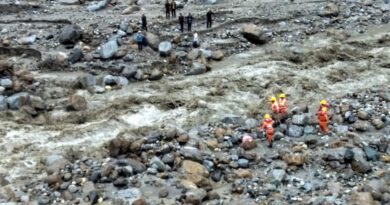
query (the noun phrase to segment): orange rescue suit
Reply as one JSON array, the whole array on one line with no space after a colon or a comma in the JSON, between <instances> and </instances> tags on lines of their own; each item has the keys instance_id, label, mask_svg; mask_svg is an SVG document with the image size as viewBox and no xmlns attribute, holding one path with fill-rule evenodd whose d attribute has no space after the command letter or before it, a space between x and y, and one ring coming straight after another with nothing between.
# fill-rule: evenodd
<instances>
[{"instance_id":1,"label":"orange rescue suit","mask_svg":"<svg viewBox=\"0 0 390 205\"><path fill-rule=\"evenodd\" d=\"M328 116L326 111L324 110L326 109L323 109L317 112L317 117L319 125L320 128L322 132L326 134L328 133L328 129L327 125L328 121Z\"/></svg>"},{"instance_id":2,"label":"orange rescue suit","mask_svg":"<svg viewBox=\"0 0 390 205\"><path fill-rule=\"evenodd\" d=\"M275 101L273 102L271 102L271 108L273 113L279 113L279 107L277 102Z\"/></svg>"},{"instance_id":3,"label":"orange rescue suit","mask_svg":"<svg viewBox=\"0 0 390 205\"><path fill-rule=\"evenodd\" d=\"M279 98L279 109L280 113L284 113L283 114L287 112L287 100L284 98Z\"/></svg>"},{"instance_id":4,"label":"orange rescue suit","mask_svg":"<svg viewBox=\"0 0 390 205\"><path fill-rule=\"evenodd\" d=\"M271 143L274 131L273 126L274 121L273 120L269 118L270 119L265 119L260 127L266 131L266 137L268 142Z\"/></svg>"}]
</instances>

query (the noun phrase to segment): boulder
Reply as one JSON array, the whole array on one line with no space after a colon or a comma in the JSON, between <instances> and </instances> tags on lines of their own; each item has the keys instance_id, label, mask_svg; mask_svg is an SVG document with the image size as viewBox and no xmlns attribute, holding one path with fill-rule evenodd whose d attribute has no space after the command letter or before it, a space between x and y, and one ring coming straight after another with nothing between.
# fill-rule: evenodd
<instances>
[{"instance_id":1,"label":"boulder","mask_svg":"<svg viewBox=\"0 0 390 205\"><path fill-rule=\"evenodd\" d=\"M16 110L21 108L23 105L27 105L28 104L30 99L30 95L26 92L20 92L22 93L17 93L11 96L10 96L6 99L7 101L8 108Z\"/></svg>"},{"instance_id":2,"label":"boulder","mask_svg":"<svg viewBox=\"0 0 390 205\"><path fill-rule=\"evenodd\" d=\"M136 74L138 69L136 65L129 65L131 66L127 66L122 70L121 75L122 76L123 76L127 78L131 78L135 76Z\"/></svg>"},{"instance_id":3,"label":"boulder","mask_svg":"<svg viewBox=\"0 0 390 205\"><path fill-rule=\"evenodd\" d=\"M150 80L158 80L162 79L163 75L163 73L160 69L156 68L154 68L151 73L149 79Z\"/></svg>"},{"instance_id":4,"label":"boulder","mask_svg":"<svg viewBox=\"0 0 390 205\"><path fill-rule=\"evenodd\" d=\"M19 44L24 45L29 45L33 44L36 40L37 39L36 35L32 35L30 36L24 37L19 39L18 42Z\"/></svg>"},{"instance_id":5,"label":"boulder","mask_svg":"<svg viewBox=\"0 0 390 205\"><path fill-rule=\"evenodd\" d=\"M46 170L48 174L52 174L57 172L57 173L62 169L64 169L66 165L70 164L70 162L66 159L59 155L51 155L47 157L46 157L44 161L46 168Z\"/></svg>"},{"instance_id":6,"label":"boulder","mask_svg":"<svg viewBox=\"0 0 390 205\"><path fill-rule=\"evenodd\" d=\"M272 183L276 185L280 185L286 174L286 171L282 169L275 169L271 171L271 177Z\"/></svg>"},{"instance_id":7,"label":"boulder","mask_svg":"<svg viewBox=\"0 0 390 205\"><path fill-rule=\"evenodd\" d=\"M299 137L303 136L304 130L304 128L300 126L292 124L293 125L290 125L288 126L287 135L291 137Z\"/></svg>"},{"instance_id":8,"label":"boulder","mask_svg":"<svg viewBox=\"0 0 390 205\"><path fill-rule=\"evenodd\" d=\"M378 161L380 157L380 156L378 152L378 151L373 148L372 148L369 146L364 146L363 149L366 155L368 161Z\"/></svg>"},{"instance_id":9,"label":"boulder","mask_svg":"<svg viewBox=\"0 0 390 205\"><path fill-rule=\"evenodd\" d=\"M187 58L190 60L196 60L200 55L200 50L198 49L194 49L192 50L187 54Z\"/></svg>"},{"instance_id":10,"label":"boulder","mask_svg":"<svg viewBox=\"0 0 390 205\"><path fill-rule=\"evenodd\" d=\"M385 127L385 123L380 119L373 119L371 123L372 123L373 126L377 129L381 129Z\"/></svg>"},{"instance_id":11,"label":"boulder","mask_svg":"<svg viewBox=\"0 0 390 205\"><path fill-rule=\"evenodd\" d=\"M200 48L201 54L202 56L207 59L211 59L212 57L212 51L211 50L201 49Z\"/></svg>"},{"instance_id":12,"label":"boulder","mask_svg":"<svg viewBox=\"0 0 390 205\"><path fill-rule=\"evenodd\" d=\"M185 195L185 199L184 200L186 204L189 204L198 205L202 204L203 199L207 196L207 194L205 190L201 189L192 189L188 191L187 191Z\"/></svg>"},{"instance_id":13,"label":"boulder","mask_svg":"<svg viewBox=\"0 0 390 205\"><path fill-rule=\"evenodd\" d=\"M327 17L338 16L340 11L339 12L339 7L334 3L330 3L328 4L323 8L319 11L319 16Z\"/></svg>"},{"instance_id":14,"label":"boulder","mask_svg":"<svg viewBox=\"0 0 390 205\"><path fill-rule=\"evenodd\" d=\"M171 43L167 41L164 41L160 43L158 47L159 53L161 57L165 57L170 56L171 52L172 52L172 48L173 48Z\"/></svg>"},{"instance_id":15,"label":"boulder","mask_svg":"<svg viewBox=\"0 0 390 205\"><path fill-rule=\"evenodd\" d=\"M73 64L77 62L82 59L83 55L83 53L81 49L79 48L74 48L70 53L68 56L68 59L69 63Z\"/></svg>"},{"instance_id":16,"label":"boulder","mask_svg":"<svg viewBox=\"0 0 390 205\"><path fill-rule=\"evenodd\" d=\"M206 177L208 177L209 174L206 168L201 164L200 163L189 160L184 160L182 163L182 168L184 173L189 174L198 175Z\"/></svg>"},{"instance_id":17,"label":"boulder","mask_svg":"<svg viewBox=\"0 0 390 205\"><path fill-rule=\"evenodd\" d=\"M359 205L376 205L376 203L373 198L371 194L372 193L366 192L353 192L351 196L348 204Z\"/></svg>"},{"instance_id":18,"label":"boulder","mask_svg":"<svg viewBox=\"0 0 390 205\"><path fill-rule=\"evenodd\" d=\"M71 95L68 100L67 110L70 111L77 111L86 110L88 108L88 104L86 100L83 96L75 94L73 95Z\"/></svg>"},{"instance_id":19,"label":"boulder","mask_svg":"<svg viewBox=\"0 0 390 205\"><path fill-rule=\"evenodd\" d=\"M186 73L186 75L197 75L205 73L207 70L206 64L205 66L204 64L197 62L193 62L191 67Z\"/></svg>"},{"instance_id":20,"label":"boulder","mask_svg":"<svg viewBox=\"0 0 390 205\"><path fill-rule=\"evenodd\" d=\"M296 114L298 115L293 115L292 120L292 122L293 124L302 126L306 125L306 124L308 120L307 116L304 114Z\"/></svg>"},{"instance_id":21,"label":"boulder","mask_svg":"<svg viewBox=\"0 0 390 205\"><path fill-rule=\"evenodd\" d=\"M256 44L264 44L268 42L272 39L272 36L270 35L261 28L253 24L248 24L244 25L241 32L244 37L245 38L250 42Z\"/></svg>"},{"instance_id":22,"label":"boulder","mask_svg":"<svg viewBox=\"0 0 390 205\"><path fill-rule=\"evenodd\" d=\"M366 111L362 110L359 110L357 113L357 117L362 120L368 120L369 119L369 115Z\"/></svg>"},{"instance_id":23,"label":"boulder","mask_svg":"<svg viewBox=\"0 0 390 205\"><path fill-rule=\"evenodd\" d=\"M352 149L352 150L354 154L353 159L351 163L351 166L352 170L357 171L355 172L361 173L363 174L371 171L371 167L370 164L366 161L365 157L365 153L360 148L356 148L356 147Z\"/></svg>"},{"instance_id":24,"label":"boulder","mask_svg":"<svg viewBox=\"0 0 390 205\"><path fill-rule=\"evenodd\" d=\"M92 87L96 85L96 78L95 76L88 73L87 73L78 77L76 81L73 85L72 87L75 89L86 89Z\"/></svg>"},{"instance_id":25,"label":"boulder","mask_svg":"<svg viewBox=\"0 0 390 205\"><path fill-rule=\"evenodd\" d=\"M105 59L109 59L109 58L113 57L118 50L118 48L119 48L116 40L112 40L102 45L100 50L100 54L101 58Z\"/></svg>"},{"instance_id":26,"label":"boulder","mask_svg":"<svg viewBox=\"0 0 390 205\"><path fill-rule=\"evenodd\" d=\"M151 48L156 51L158 51L159 47L160 40L159 37L151 33L147 32L145 37L150 48Z\"/></svg>"},{"instance_id":27,"label":"boulder","mask_svg":"<svg viewBox=\"0 0 390 205\"><path fill-rule=\"evenodd\" d=\"M112 1L110 0L103 0L97 3L94 3L90 5L87 7L87 11L88 11L92 12L101 10L105 8L106 8L106 6Z\"/></svg>"},{"instance_id":28,"label":"boulder","mask_svg":"<svg viewBox=\"0 0 390 205\"><path fill-rule=\"evenodd\" d=\"M121 76L117 76L119 77L116 77L116 84L119 86L125 86L129 84L129 82L127 78Z\"/></svg>"},{"instance_id":29,"label":"boulder","mask_svg":"<svg viewBox=\"0 0 390 205\"><path fill-rule=\"evenodd\" d=\"M252 177L252 173L250 169L237 169L239 170L234 170L234 175L235 173L236 177L241 178L250 178Z\"/></svg>"},{"instance_id":30,"label":"boulder","mask_svg":"<svg viewBox=\"0 0 390 205\"><path fill-rule=\"evenodd\" d=\"M59 42L62 44L73 44L77 43L80 38L81 38L82 32L81 28L77 25L73 24L69 25L68 25L61 29L61 31L59 37Z\"/></svg>"},{"instance_id":31,"label":"boulder","mask_svg":"<svg viewBox=\"0 0 390 205\"><path fill-rule=\"evenodd\" d=\"M213 51L212 54L211 58L214 60L219 61L223 59L224 57L224 53L220 50L215 50L217 51Z\"/></svg>"},{"instance_id":32,"label":"boulder","mask_svg":"<svg viewBox=\"0 0 390 205\"><path fill-rule=\"evenodd\" d=\"M368 130L369 126L368 122L366 121L358 120L353 124L353 128L354 128L358 131L359 131L363 132Z\"/></svg>"},{"instance_id":33,"label":"boulder","mask_svg":"<svg viewBox=\"0 0 390 205\"><path fill-rule=\"evenodd\" d=\"M289 165L300 166L304 164L306 160L306 156L303 154L299 153L296 153L292 154L285 154L287 155L283 156L283 160Z\"/></svg>"},{"instance_id":34,"label":"boulder","mask_svg":"<svg viewBox=\"0 0 390 205\"><path fill-rule=\"evenodd\" d=\"M113 204L122 204L131 205L136 201L142 198L142 193L140 189L136 188L127 188L129 189L125 189L119 190L115 196L115 203Z\"/></svg>"},{"instance_id":35,"label":"boulder","mask_svg":"<svg viewBox=\"0 0 390 205\"><path fill-rule=\"evenodd\" d=\"M8 89L12 88L13 84L12 80L8 78L4 78L6 79L1 79L0 81L0 85L5 88Z\"/></svg>"}]
</instances>

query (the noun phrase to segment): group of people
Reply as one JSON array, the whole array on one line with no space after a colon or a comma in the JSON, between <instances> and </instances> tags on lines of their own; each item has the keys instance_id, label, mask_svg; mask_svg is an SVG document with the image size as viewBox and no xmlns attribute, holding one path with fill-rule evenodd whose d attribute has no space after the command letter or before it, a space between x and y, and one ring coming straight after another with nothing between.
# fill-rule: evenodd
<instances>
[{"instance_id":1,"label":"group of people","mask_svg":"<svg viewBox=\"0 0 390 205\"><path fill-rule=\"evenodd\" d=\"M170 3L169 0L166 0L165 4L166 18L170 18L171 16L175 18L176 17L176 13L177 5L175 1L173 0Z\"/></svg>"},{"instance_id":2,"label":"group of people","mask_svg":"<svg viewBox=\"0 0 390 205\"><path fill-rule=\"evenodd\" d=\"M269 114L265 114L262 122L259 127L258 131L264 131L269 147L272 147L274 131L274 118L279 123L284 121L287 117L287 102L286 95L283 93L279 95L279 98L277 102L276 97L272 96L270 100L272 105L270 107L272 111L272 116ZM319 108L316 114L320 130L323 134L327 134L329 130L328 129L328 116L327 112L329 108L329 105L326 100L321 100ZM248 136L242 138L244 143L246 140L250 140Z\"/></svg>"}]
</instances>

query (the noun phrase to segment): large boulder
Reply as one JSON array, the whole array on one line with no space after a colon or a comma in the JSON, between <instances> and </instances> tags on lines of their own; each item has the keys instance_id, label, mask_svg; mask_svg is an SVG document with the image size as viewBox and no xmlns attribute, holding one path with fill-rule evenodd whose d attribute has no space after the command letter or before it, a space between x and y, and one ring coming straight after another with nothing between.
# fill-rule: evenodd
<instances>
[{"instance_id":1,"label":"large boulder","mask_svg":"<svg viewBox=\"0 0 390 205\"><path fill-rule=\"evenodd\" d=\"M159 37L153 34L148 32L145 37L149 47L156 51L159 49L159 45L160 41Z\"/></svg>"},{"instance_id":2,"label":"large boulder","mask_svg":"<svg viewBox=\"0 0 390 205\"><path fill-rule=\"evenodd\" d=\"M224 57L224 53L220 50L215 50L217 51L213 51L212 54L211 58L214 60L219 61L223 59Z\"/></svg>"},{"instance_id":3,"label":"large boulder","mask_svg":"<svg viewBox=\"0 0 390 205\"><path fill-rule=\"evenodd\" d=\"M81 49L79 48L74 48L70 53L68 56L68 59L69 63L73 64L77 62L82 59L83 55L83 53Z\"/></svg>"},{"instance_id":4,"label":"large boulder","mask_svg":"<svg viewBox=\"0 0 390 205\"><path fill-rule=\"evenodd\" d=\"M12 80L8 78L4 78L6 79L1 79L0 81L0 85L5 88L7 89L12 88L13 84Z\"/></svg>"},{"instance_id":5,"label":"large boulder","mask_svg":"<svg viewBox=\"0 0 390 205\"><path fill-rule=\"evenodd\" d=\"M27 105L29 102L30 95L26 92L22 92L13 95L7 98L7 104L10 109L12 109L16 110L23 106L23 105Z\"/></svg>"},{"instance_id":6,"label":"large boulder","mask_svg":"<svg viewBox=\"0 0 390 205\"><path fill-rule=\"evenodd\" d=\"M172 49L172 45L171 43L167 41L164 41L160 43L158 48L160 55L160 56L165 57L169 56L171 53Z\"/></svg>"},{"instance_id":7,"label":"large boulder","mask_svg":"<svg viewBox=\"0 0 390 205\"><path fill-rule=\"evenodd\" d=\"M75 44L80 39L82 35L82 31L80 27L78 25L72 24L70 25L68 25L63 28L62 28L61 32L59 36L59 42L62 44Z\"/></svg>"},{"instance_id":8,"label":"large boulder","mask_svg":"<svg viewBox=\"0 0 390 205\"><path fill-rule=\"evenodd\" d=\"M304 128L300 126L292 124L293 125L290 125L288 126L287 135L291 137L301 137L303 134Z\"/></svg>"},{"instance_id":9,"label":"large boulder","mask_svg":"<svg viewBox=\"0 0 390 205\"><path fill-rule=\"evenodd\" d=\"M340 11L339 12L339 7L334 3L330 3L325 6L325 7L320 10L318 15L320 16L327 17L338 16Z\"/></svg>"},{"instance_id":10,"label":"large boulder","mask_svg":"<svg viewBox=\"0 0 390 205\"><path fill-rule=\"evenodd\" d=\"M272 39L272 35L269 33L265 31L260 27L257 26L253 24L247 24L245 25L244 25L241 32L244 37L250 42L256 44L264 44L268 42Z\"/></svg>"},{"instance_id":11,"label":"large boulder","mask_svg":"<svg viewBox=\"0 0 390 205\"><path fill-rule=\"evenodd\" d=\"M98 11L103 9L107 7L106 6L112 1L110 0L103 0L97 3L94 3L90 5L87 7L87 11L93 12L94 11Z\"/></svg>"},{"instance_id":12,"label":"large boulder","mask_svg":"<svg viewBox=\"0 0 390 205\"><path fill-rule=\"evenodd\" d=\"M283 160L289 165L300 166L304 164L306 160L306 156L303 154L297 153L293 153L295 154L285 154L287 155L283 156Z\"/></svg>"},{"instance_id":13,"label":"large boulder","mask_svg":"<svg viewBox=\"0 0 390 205\"><path fill-rule=\"evenodd\" d=\"M105 59L109 59L109 58L113 57L118 50L118 48L119 48L116 40L112 40L108 42L104 44L103 44L100 50L100 54L101 58Z\"/></svg>"},{"instance_id":14,"label":"large boulder","mask_svg":"<svg viewBox=\"0 0 390 205\"><path fill-rule=\"evenodd\" d=\"M131 66L127 66L122 70L121 75L122 76L123 76L127 78L131 78L135 76L136 74L138 69L136 65L129 65Z\"/></svg>"}]
</instances>

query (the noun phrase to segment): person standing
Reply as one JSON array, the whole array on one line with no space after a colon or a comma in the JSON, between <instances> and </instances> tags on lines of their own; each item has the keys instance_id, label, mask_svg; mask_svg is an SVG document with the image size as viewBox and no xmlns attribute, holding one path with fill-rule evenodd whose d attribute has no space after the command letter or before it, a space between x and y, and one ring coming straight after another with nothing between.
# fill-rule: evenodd
<instances>
[{"instance_id":1,"label":"person standing","mask_svg":"<svg viewBox=\"0 0 390 205\"><path fill-rule=\"evenodd\" d=\"M142 14L142 19L141 17L142 23L142 29L146 31L147 31L147 20L145 14Z\"/></svg>"},{"instance_id":2,"label":"person standing","mask_svg":"<svg viewBox=\"0 0 390 205\"><path fill-rule=\"evenodd\" d=\"M323 134L328 134L328 125L327 127L328 121L327 108L323 107L320 111L317 112L317 118L319 126L320 129Z\"/></svg>"},{"instance_id":3,"label":"person standing","mask_svg":"<svg viewBox=\"0 0 390 205\"><path fill-rule=\"evenodd\" d=\"M207 23L207 28L211 28L212 26L212 18L213 12L210 10L209 10L206 15Z\"/></svg>"},{"instance_id":4,"label":"person standing","mask_svg":"<svg viewBox=\"0 0 390 205\"><path fill-rule=\"evenodd\" d=\"M176 10L177 6L175 0L172 0L171 5L171 13L173 18L176 18Z\"/></svg>"},{"instance_id":5,"label":"person standing","mask_svg":"<svg viewBox=\"0 0 390 205\"><path fill-rule=\"evenodd\" d=\"M138 46L139 51L142 51L143 50L144 38L140 30L139 30L136 35L135 38L136 41Z\"/></svg>"},{"instance_id":6,"label":"person standing","mask_svg":"<svg viewBox=\"0 0 390 205\"><path fill-rule=\"evenodd\" d=\"M165 6L166 14L166 18L170 18L170 14L171 10L170 12L171 8L171 3L170 5L169 0L166 0Z\"/></svg>"},{"instance_id":7,"label":"person standing","mask_svg":"<svg viewBox=\"0 0 390 205\"><path fill-rule=\"evenodd\" d=\"M283 123L284 121L287 117L287 102L286 95L283 93L282 92L279 96L278 104L279 108L280 115L279 117L279 121L280 119Z\"/></svg>"},{"instance_id":8,"label":"person standing","mask_svg":"<svg viewBox=\"0 0 390 205\"><path fill-rule=\"evenodd\" d=\"M188 30L190 33L192 26L193 18L190 12L187 17L187 22Z\"/></svg>"},{"instance_id":9,"label":"person standing","mask_svg":"<svg viewBox=\"0 0 390 205\"><path fill-rule=\"evenodd\" d=\"M181 12L179 15L178 21L179 19L180 28L181 32L184 32L184 18Z\"/></svg>"},{"instance_id":10,"label":"person standing","mask_svg":"<svg viewBox=\"0 0 390 205\"><path fill-rule=\"evenodd\" d=\"M272 148L273 140L274 129L273 126L274 122L269 114L265 114L264 117L264 119L260 127L260 130L264 130L266 135L266 138L269 144L269 147Z\"/></svg>"}]
</instances>

